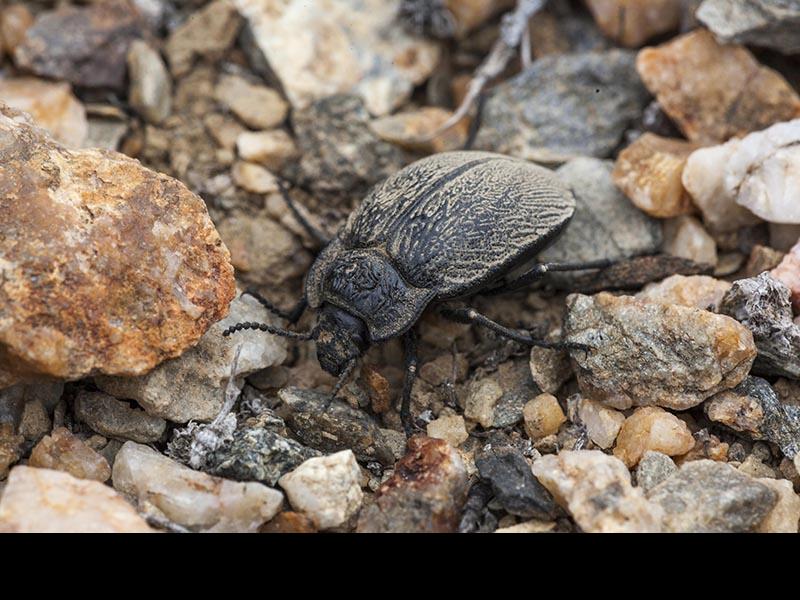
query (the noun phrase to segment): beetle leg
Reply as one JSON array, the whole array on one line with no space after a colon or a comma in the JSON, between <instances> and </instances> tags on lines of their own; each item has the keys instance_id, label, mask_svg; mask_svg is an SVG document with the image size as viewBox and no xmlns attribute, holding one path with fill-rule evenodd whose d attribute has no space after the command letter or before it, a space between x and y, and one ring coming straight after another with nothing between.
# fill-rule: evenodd
<instances>
[{"instance_id":1,"label":"beetle leg","mask_svg":"<svg viewBox=\"0 0 800 600\"><path fill-rule=\"evenodd\" d=\"M243 293L251 296L269 311L278 316L286 320L291 324L296 323L305 311L308 305L305 295L290 311L286 311L276 306L270 301L263 297L259 292L252 288L248 288Z\"/></svg>"},{"instance_id":2,"label":"beetle leg","mask_svg":"<svg viewBox=\"0 0 800 600\"><path fill-rule=\"evenodd\" d=\"M291 197L285 184L282 180L278 179L278 187L287 205L295 218L306 231L312 239L325 246L331 241L331 238L310 222L300 211L297 205Z\"/></svg>"},{"instance_id":3,"label":"beetle leg","mask_svg":"<svg viewBox=\"0 0 800 600\"><path fill-rule=\"evenodd\" d=\"M504 326L490 319L471 308L456 308L442 307L440 310L442 315L446 318L460 323L471 324L475 324L486 328L502 336L526 345L554 349L580 349L586 351L591 349L589 346L577 343L559 342L552 342L534 339L528 334Z\"/></svg>"},{"instance_id":4,"label":"beetle leg","mask_svg":"<svg viewBox=\"0 0 800 600\"><path fill-rule=\"evenodd\" d=\"M409 437L413 434L414 430L410 408L411 393L414 381L417 375L417 357L416 338L412 328L405 334L403 339L405 354L405 374L400 413L402 423L407 437Z\"/></svg>"},{"instance_id":5,"label":"beetle leg","mask_svg":"<svg viewBox=\"0 0 800 600\"><path fill-rule=\"evenodd\" d=\"M510 281L503 281L496 287L488 291L489 294L503 293L513 291L522 288L539 279L549 272L577 271L582 270L601 269L609 267L617 262L609 259L601 259L599 260L586 262L556 263L540 263L518 277Z\"/></svg>"}]
</instances>

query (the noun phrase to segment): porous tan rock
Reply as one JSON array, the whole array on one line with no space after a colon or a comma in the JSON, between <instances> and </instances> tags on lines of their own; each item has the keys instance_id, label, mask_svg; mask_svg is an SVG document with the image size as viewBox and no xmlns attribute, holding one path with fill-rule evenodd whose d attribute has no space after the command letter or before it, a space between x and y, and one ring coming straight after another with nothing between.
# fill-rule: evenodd
<instances>
[{"instance_id":1,"label":"porous tan rock","mask_svg":"<svg viewBox=\"0 0 800 600\"><path fill-rule=\"evenodd\" d=\"M663 109L690 140L705 143L721 143L732 137L759 130L778 122L789 120L800 116L800 97L779 73L760 64L747 49L741 46L719 44L711 33L703 29L697 29L657 47L642 49L637 58L636 67L646 86L655 95Z\"/></svg>"},{"instance_id":2,"label":"porous tan rock","mask_svg":"<svg viewBox=\"0 0 800 600\"><path fill-rule=\"evenodd\" d=\"M213 59L219 57L232 46L241 27L243 21L230 0L213 0L202 9L194 13L179 27L173 31L167 41L165 49L172 74L177 77L182 77L190 71L195 60L200 57Z\"/></svg>"},{"instance_id":3,"label":"porous tan rock","mask_svg":"<svg viewBox=\"0 0 800 600\"><path fill-rule=\"evenodd\" d=\"M647 501L641 490L631 485L630 474L622 461L597 450L580 450L576 451L563 451L556 455L546 455L534 461L532 469L535 476L553 495L557 503L569 512L583 531L593 533L660 532L663 513L660 507Z\"/></svg>"},{"instance_id":4,"label":"porous tan rock","mask_svg":"<svg viewBox=\"0 0 800 600\"><path fill-rule=\"evenodd\" d=\"M248 21L256 44L277 76L293 108L306 108L316 100L339 93L354 92L361 95L372 115L386 115L410 98L414 87L425 81L438 63L440 52L437 44L409 34L395 22L400 0L254 0L232 0L234 4Z\"/></svg>"},{"instance_id":5,"label":"porous tan rock","mask_svg":"<svg viewBox=\"0 0 800 600\"><path fill-rule=\"evenodd\" d=\"M670 413L658 407L639 407L625 421L619 433L613 455L620 459L630 468L634 467L647 451L653 451L660 452L668 456L677 456L689 452L695 445L695 441L690 430L685 423Z\"/></svg>"},{"instance_id":6,"label":"porous tan rock","mask_svg":"<svg viewBox=\"0 0 800 600\"><path fill-rule=\"evenodd\" d=\"M703 275L688 276L678 275L673 275L659 282L649 284L640 292L636 295L638 299L655 302L705 309L716 307L731 286L730 282Z\"/></svg>"},{"instance_id":7,"label":"porous tan rock","mask_svg":"<svg viewBox=\"0 0 800 600\"><path fill-rule=\"evenodd\" d=\"M33 448L28 463L30 467L44 468L67 472L77 478L95 480L101 482L107 481L111 476L111 468L107 460L64 427L60 427L44 438Z\"/></svg>"},{"instance_id":8,"label":"porous tan rock","mask_svg":"<svg viewBox=\"0 0 800 600\"><path fill-rule=\"evenodd\" d=\"M664 234L663 251L674 256L690 259L696 263L716 266L718 261L717 246L714 239L697 219L691 216L683 215L664 222Z\"/></svg>"},{"instance_id":9,"label":"porous tan rock","mask_svg":"<svg viewBox=\"0 0 800 600\"><path fill-rule=\"evenodd\" d=\"M683 140L664 138L651 133L645 133L620 153L616 161L613 173L614 182L639 209L654 217L665 218L691 213L694 209L691 199L684 188L681 178L686 159L697 146Z\"/></svg>"},{"instance_id":10,"label":"porous tan rock","mask_svg":"<svg viewBox=\"0 0 800 600\"><path fill-rule=\"evenodd\" d=\"M638 47L651 38L677 29L680 22L682 12L681 5L681 0L587 0L586 3L598 25L606 36L628 47Z\"/></svg>"},{"instance_id":11,"label":"porous tan rock","mask_svg":"<svg viewBox=\"0 0 800 600\"><path fill-rule=\"evenodd\" d=\"M0 106L0 315L0 388L40 374L73 380L94 373L137 375L146 372L165 359L178 356L197 341L209 326L225 315L236 290L228 252L210 220L204 202L176 180L143 168L138 162L116 153L96 150L69 151L54 142L17 112Z\"/></svg>"},{"instance_id":12,"label":"porous tan rock","mask_svg":"<svg viewBox=\"0 0 800 600\"><path fill-rule=\"evenodd\" d=\"M216 100L229 109L245 124L253 129L264 130L273 128L281 124L286 118L288 111L288 105L274 89L252 83L242 77L235 75L222 75L215 88L214 93Z\"/></svg>"},{"instance_id":13,"label":"porous tan rock","mask_svg":"<svg viewBox=\"0 0 800 600\"><path fill-rule=\"evenodd\" d=\"M532 440L538 440L547 436L557 433L561 425L566 421L566 417L558 402L557 398L551 394L546 393L539 395L524 405L523 410L523 416L526 432Z\"/></svg>"},{"instance_id":14,"label":"porous tan rock","mask_svg":"<svg viewBox=\"0 0 800 600\"><path fill-rule=\"evenodd\" d=\"M21 77L17 78L0 79L0 103L4 103L12 108L29 114L36 125L46 130L58 141L70 147L79 148L84 145L88 132L88 123L84 106L73 94L69 84L62 82L52 82L31 77Z\"/></svg>"},{"instance_id":15,"label":"porous tan rock","mask_svg":"<svg viewBox=\"0 0 800 600\"><path fill-rule=\"evenodd\" d=\"M0 499L0 531L20 533L148 533L153 531L131 505L111 488L96 481L77 478L65 472L48 469L18 466L10 473L8 483Z\"/></svg>"},{"instance_id":16,"label":"porous tan rock","mask_svg":"<svg viewBox=\"0 0 800 600\"><path fill-rule=\"evenodd\" d=\"M649 302L625 296L618 297L604 292L593 296L573 294L567 298L568 312L565 323L566 342L589 345L589 351L570 350L582 394L617 409L639 406L654 405L681 410L695 406L715 393L736 386L747 374L757 354L752 333L732 318L689 307Z\"/></svg>"},{"instance_id":17,"label":"porous tan rock","mask_svg":"<svg viewBox=\"0 0 800 600\"><path fill-rule=\"evenodd\" d=\"M127 441L116 456L112 475L114 488L136 501L141 512L161 519L165 519L193 531L220 532L254 532L279 512L284 496L278 491L256 482L237 482L211 476L184 466L162 455L149 447Z\"/></svg>"}]
</instances>

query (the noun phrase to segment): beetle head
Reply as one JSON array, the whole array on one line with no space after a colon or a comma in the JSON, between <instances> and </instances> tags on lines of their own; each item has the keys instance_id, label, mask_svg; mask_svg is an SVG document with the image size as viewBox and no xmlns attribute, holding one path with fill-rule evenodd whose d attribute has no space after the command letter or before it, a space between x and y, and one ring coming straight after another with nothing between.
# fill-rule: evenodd
<instances>
[{"instance_id":1,"label":"beetle head","mask_svg":"<svg viewBox=\"0 0 800 600\"><path fill-rule=\"evenodd\" d=\"M369 345L367 328L362 320L341 309L329 304L324 304L320 311L317 325L314 330L313 338L316 342L317 358L322 368L331 375L339 376L365 352Z\"/></svg>"}]
</instances>

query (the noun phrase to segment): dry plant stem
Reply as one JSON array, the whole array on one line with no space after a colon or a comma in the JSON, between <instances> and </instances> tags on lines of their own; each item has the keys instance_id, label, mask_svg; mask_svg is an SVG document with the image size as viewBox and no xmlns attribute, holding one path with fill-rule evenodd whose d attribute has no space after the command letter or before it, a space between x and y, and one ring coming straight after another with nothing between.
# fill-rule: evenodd
<instances>
[{"instance_id":1,"label":"dry plant stem","mask_svg":"<svg viewBox=\"0 0 800 600\"><path fill-rule=\"evenodd\" d=\"M466 94L461 104L454 113L444 124L422 141L430 141L459 122L469 111L476 100L480 95L487 83L500 74L514 55L517 48L523 45L522 52L523 65L527 67L531 63L529 31L528 21L537 12L543 8L548 0L518 0L517 5L514 11L503 16L499 38L495 43L489 54L476 71L470 83Z\"/></svg>"}]
</instances>

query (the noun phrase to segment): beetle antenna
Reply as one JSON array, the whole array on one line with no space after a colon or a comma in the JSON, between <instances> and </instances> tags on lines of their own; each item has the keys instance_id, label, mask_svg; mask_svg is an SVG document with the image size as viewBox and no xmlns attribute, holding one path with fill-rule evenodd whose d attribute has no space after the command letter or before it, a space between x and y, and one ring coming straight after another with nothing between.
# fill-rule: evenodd
<instances>
[{"instance_id":1,"label":"beetle antenna","mask_svg":"<svg viewBox=\"0 0 800 600\"><path fill-rule=\"evenodd\" d=\"M347 365L344 370L339 376L331 394L326 410L346 383L355 368L358 360L354 357Z\"/></svg>"},{"instance_id":2,"label":"beetle antenna","mask_svg":"<svg viewBox=\"0 0 800 600\"><path fill-rule=\"evenodd\" d=\"M264 323L250 322L239 322L226 329L222 335L227 337L233 333L244 330L258 330L262 331L283 337L300 340L308 340L312 339L312 332L294 332Z\"/></svg>"}]
</instances>

